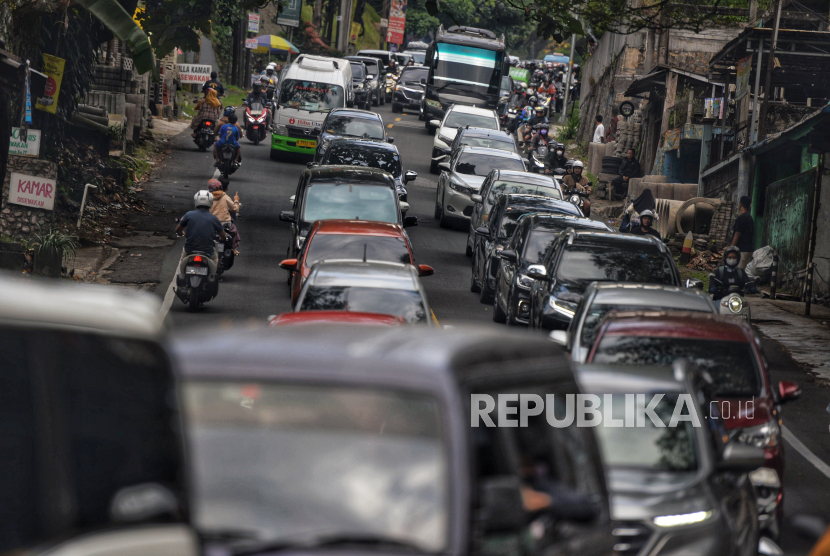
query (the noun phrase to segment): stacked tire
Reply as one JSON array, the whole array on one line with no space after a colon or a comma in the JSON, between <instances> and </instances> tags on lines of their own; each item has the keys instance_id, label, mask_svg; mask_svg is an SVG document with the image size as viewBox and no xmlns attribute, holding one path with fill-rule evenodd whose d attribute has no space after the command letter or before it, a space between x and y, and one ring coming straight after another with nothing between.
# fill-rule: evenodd
<instances>
[{"instance_id":1,"label":"stacked tire","mask_svg":"<svg viewBox=\"0 0 830 556\"><path fill-rule=\"evenodd\" d=\"M636 109L632 116L627 120L619 120L617 127L617 137L615 152L615 156L621 159L625 157L628 149L632 148L636 151L639 146L641 140L642 124L642 112Z\"/></svg>"},{"instance_id":2,"label":"stacked tire","mask_svg":"<svg viewBox=\"0 0 830 556\"><path fill-rule=\"evenodd\" d=\"M619 174L619 169L623 159L616 156L602 156L602 174Z\"/></svg>"}]
</instances>

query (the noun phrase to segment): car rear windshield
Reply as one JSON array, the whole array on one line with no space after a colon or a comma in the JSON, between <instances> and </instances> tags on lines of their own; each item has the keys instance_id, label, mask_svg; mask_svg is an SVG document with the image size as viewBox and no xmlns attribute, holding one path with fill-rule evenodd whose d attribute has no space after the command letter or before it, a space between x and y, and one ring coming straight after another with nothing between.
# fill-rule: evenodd
<instances>
[{"instance_id":1,"label":"car rear windshield","mask_svg":"<svg viewBox=\"0 0 830 556\"><path fill-rule=\"evenodd\" d=\"M470 127L474 127L488 129L498 129L498 123L494 116L490 115L486 115L474 114L453 110L447 118L444 126L453 128Z\"/></svg>"},{"instance_id":2,"label":"car rear windshield","mask_svg":"<svg viewBox=\"0 0 830 556\"><path fill-rule=\"evenodd\" d=\"M326 132L331 134L372 139L384 139L384 130L381 122L378 120L342 115L331 115L326 122Z\"/></svg>"},{"instance_id":3,"label":"car rear windshield","mask_svg":"<svg viewBox=\"0 0 830 556\"><path fill-rule=\"evenodd\" d=\"M621 242L613 242L613 244L579 244L566 246L558 267L557 275L560 279L589 282L598 281L632 282L677 285L670 258L655 249L646 248L641 244L625 244Z\"/></svg>"},{"instance_id":4,"label":"car rear windshield","mask_svg":"<svg viewBox=\"0 0 830 556\"><path fill-rule=\"evenodd\" d=\"M403 317L408 323L426 323L428 316L423 299L418 291L365 287L339 286L310 286L306 293L299 311L320 310L337 310L357 312L368 312L386 314Z\"/></svg>"},{"instance_id":5,"label":"car rear windshield","mask_svg":"<svg viewBox=\"0 0 830 556\"><path fill-rule=\"evenodd\" d=\"M400 79L401 84L406 85L420 85L420 81L423 77L425 80L428 76L428 68L411 67L403 70Z\"/></svg>"},{"instance_id":6,"label":"car rear windshield","mask_svg":"<svg viewBox=\"0 0 830 556\"><path fill-rule=\"evenodd\" d=\"M430 395L401 389L255 381L189 381L182 386L192 463L192 520L202 533L219 535L236 532L233 547L241 552L261 544L304 541L309 547L338 535L370 539L387 539L421 553L445 553L450 521L449 500L449 462L444 436L440 401Z\"/></svg>"},{"instance_id":7,"label":"car rear windshield","mask_svg":"<svg viewBox=\"0 0 830 556\"><path fill-rule=\"evenodd\" d=\"M344 143L331 147L325 157L325 164L334 165L345 165L369 167L382 169L397 177L402 173L399 153L393 149L377 148L366 145L357 145L352 142Z\"/></svg>"},{"instance_id":8,"label":"car rear windshield","mask_svg":"<svg viewBox=\"0 0 830 556\"><path fill-rule=\"evenodd\" d=\"M395 193L391 187L332 183L313 183L307 187L303 218L304 222L313 222L317 220L338 219L351 219L398 223L398 210L395 198Z\"/></svg>"},{"instance_id":9,"label":"car rear windshield","mask_svg":"<svg viewBox=\"0 0 830 556\"><path fill-rule=\"evenodd\" d=\"M417 51L407 51L406 54L409 54L413 56L415 62L419 64L424 64L425 62L425 52Z\"/></svg>"},{"instance_id":10,"label":"car rear windshield","mask_svg":"<svg viewBox=\"0 0 830 556\"><path fill-rule=\"evenodd\" d=\"M459 140L459 147L464 146L468 146L497 149L511 152L515 152L515 144L511 138L507 136L478 137L465 135Z\"/></svg>"},{"instance_id":11,"label":"car rear windshield","mask_svg":"<svg viewBox=\"0 0 830 556\"><path fill-rule=\"evenodd\" d=\"M363 79L364 78L363 71L363 67L361 64L357 63L353 63L349 65L351 65L352 73L353 78Z\"/></svg>"},{"instance_id":12,"label":"car rear windshield","mask_svg":"<svg viewBox=\"0 0 830 556\"><path fill-rule=\"evenodd\" d=\"M318 261L329 259L351 259L362 260L365 255L366 260L393 262L408 264L413 264L404 238L397 237L339 234L316 234L311 240L306 258L306 266L310 266Z\"/></svg>"},{"instance_id":13,"label":"car rear windshield","mask_svg":"<svg viewBox=\"0 0 830 556\"><path fill-rule=\"evenodd\" d=\"M645 419L644 427L618 427L607 425L608 417L604 417L602 424L596 428L597 436L604 463L611 468L622 468L677 472L692 472L698 468L698 449L693 424L689 421L679 421L675 427L657 427L651 419ZM603 414L622 423L626 417L626 394L606 394L601 400ZM670 393L663 396L653 409L661 422L668 425L678 401L677 394ZM643 401L644 405L653 401L654 392L644 395ZM690 408L684 404L680 415L690 415ZM607 402L611 402L611 408L604 407Z\"/></svg>"},{"instance_id":14,"label":"car rear windshield","mask_svg":"<svg viewBox=\"0 0 830 556\"><path fill-rule=\"evenodd\" d=\"M507 181L503 181L499 180L494 183L490 190L487 200L489 204L494 204L499 197L506 194L527 194L538 195L562 200L562 194L553 184L547 185Z\"/></svg>"},{"instance_id":15,"label":"car rear windshield","mask_svg":"<svg viewBox=\"0 0 830 556\"><path fill-rule=\"evenodd\" d=\"M517 171L525 171L524 166L520 159L513 158L488 156L481 154L470 154L469 153L461 156L455 167L455 171L461 174L482 176L487 176L493 169L497 169Z\"/></svg>"},{"instance_id":16,"label":"car rear windshield","mask_svg":"<svg viewBox=\"0 0 830 556\"><path fill-rule=\"evenodd\" d=\"M343 88L334 84L288 79L282 83L279 104L290 108L306 110L311 112L326 111L339 107L345 106L345 98Z\"/></svg>"},{"instance_id":17,"label":"car rear windshield","mask_svg":"<svg viewBox=\"0 0 830 556\"><path fill-rule=\"evenodd\" d=\"M693 366L711 374L718 397L750 397L760 394L761 381L754 362L755 358L748 343L719 340L692 339L669 337L620 336L604 336L600 341L593 359L594 363L634 365L671 365L675 360L684 358L690 361Z\"/></svg>"},{"instance_id":18,"label":"car rear windshield","mask_svg":"<svg viewBox=\"0 0 830 556\"><path fill-rule=\"evenodd\" d=\"M591 347L595 341L599 326L607 314L614 310L619 311L644 311L667 310L680 310L698 312L711 312L710 306L703 300L690 299L683 299L683 307L676 306L672 307L653 305L619 304L593 304L586 313L582 329L581 338L581 345L584 347Z\"/></svg>"}]
</instances>

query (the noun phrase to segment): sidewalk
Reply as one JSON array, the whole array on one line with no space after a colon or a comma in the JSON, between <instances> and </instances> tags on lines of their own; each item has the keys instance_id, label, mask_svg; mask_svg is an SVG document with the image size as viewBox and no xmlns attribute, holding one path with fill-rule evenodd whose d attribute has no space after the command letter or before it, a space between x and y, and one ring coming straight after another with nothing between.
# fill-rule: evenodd
<instances>
[{"instance_id":1,"label":"sidewalk","mask_svg":"<svg viewBox=\"0 0 830 556\"><path fill-rule=\"evenodd\" d=\"M749 295L752 314L752 324L767 337L780 343L790 354L795 361L809 369L818 378L830 381L830 309L820 305L811 305L811 317L804 317L805 304L801 302L771 300Z\"/></svg>"}]
</instances>

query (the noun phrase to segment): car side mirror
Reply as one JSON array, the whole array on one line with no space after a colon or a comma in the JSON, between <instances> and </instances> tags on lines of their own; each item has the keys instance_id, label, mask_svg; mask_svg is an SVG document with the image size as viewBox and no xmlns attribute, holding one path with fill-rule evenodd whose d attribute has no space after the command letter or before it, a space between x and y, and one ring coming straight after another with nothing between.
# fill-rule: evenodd
<instances>
[{"instance_id":1,"label":"car side mirror","mask_svg":"<svg viewBox=\"0 0 830 556\"><path fill-rule=\"evenodd\" d=\"M417 173L413 171L406 171L404 177L404 182L407 183L416 179L417 179Z\"/></svg>"},{"instance_id":2,"label":"car side mirror","mask_svg":"<svg viewBox=\"0 0 830 556\"><path fill-rule=\"evenodd\" d=\"M417 216L406 216L405 218L404 216L403 226L404 228L409 227L417 226L418 224Z\"/></svg>"},{"instance_id":3,"label":"car side mirror","mask_svg":"<svg viewBox=\"0 0 830 556\"><path fill-rule=\"evenodd\" d=\"M694 288L702 290L704 285L702 281L697 279L687 279L685 284L686 288Z\"/></svg>"},{"instance_id":4,"label":"car side mirror","mask_svg":"<svg viewBox=\"0 0 830 556\"><path fill-rule=\"evenodd\" d=\"M399 201L400 208L402 213L405 213L409 211L410 207L409 203L405 201Z\"/></svg>"},{"instance_id":5,"label":"car side mirror","mask_svg":"<svg viewBox=\"0 0 830 556\"><path fill-rule=\"evenodd\" d=\"M391 144L394 143L394 137L388 137L387 140L387 142Z\"/></svg>"},{"instance_id":6,"label":"car side mirror","mask_svg":"<svg viewBox=\"0 0 830 556\"><path fill-rule=\"evenodd\" d=\"M800 387L797 383L789 381L782 381L778 383L779 394L781 401L785 401L794 399L800 397L802 391Z\"/></svg>"},{"instance_id":7,"label":"car side mirror","mask_svg":"<svg viewBox=\"0 0 830 556\"><path fill-rule=\"evenodd\" d=\"M315 128L312 130L312 134L316 136L322 135L321 134L322 130L320 129L322 128Z\"/></svg>"},{"instance_id":8,"label":"car side mirror","mask_svg":"<svg viewBox=\"0 0 830 556\"><path fill-rule=\"evenodd\" d=\"M552 330L548 336L549 340L563 347L563 348L567 346L569 339L569 335L567 331L563 330Z\"/></svg>"},{"instance_id":9,"label":"car side mirror","mask_svg":"<svg viewBox=\"0 0 830 556\"><path fill-rule=\"evenodd\" d=\"M295 202L296 196L297 195L293 195L289 197L289 201L293 204Z\"/></svg>"},{"instance_id":10,"label":"car side mirror","mask_svg":"<svg viewBox=\"0 0 830 556\"><path fill-rule=\"evenodd\" d=\"M503 532L517 532L526 525L526 515L521 493L521 484L518 476L506 475L508 476L491 476L482 480L479 490L480 505L476 521L482 533Z\"/></svg>"},{"instance_id":11,"label":"car side mirror","mask_svg":"<svg viewBox=\"0 0 830 556\"><path fill-rule=\"evenodd\" d=\"M546 268L542 265L530 265L526 273L527 276L535 280L549 280Z\"/></svg>"},{"instance_id":12,"label":"car side mirror","mask_svg":"<svg viewBox=\"0 0 830 556\"><path fill-rule=\"evenodd\" d=\"M311 161L313 162L307 162L307 168L313 168L319 166L319 163L315 162Z\"/></svg>"},{"instance_id":13,"label":"car side mirror","mask_svg":"<svg viewBox=\"0 0 830 556\"><path fill-rule=\"evenodd\" d=\"M516 251L512 250L503 250L499 253L499 257L503 260L513 263L517 262L517 255Z\"/></svg>"},{"instance_id":14,"label":"car side mirror","mask_svg":"<svg viewBox=\"0 0 830 556\"><path fill-rule=\"evenodd\" d=\"M289 222L295 222L295 216L294 211L281 211L279 215L279 219L280 221Z\"/></svg>"},{"instance_id":15,"label":"car side mirror","mask_svg":"<svg viewBox=\"0 0 830 556\"><path fill-rule=\"evenodd\" d=\"M297 265L298 261L295 257L291 259L286 259L280 262L279 265L282 268L286 270L292 271L297 269Z\"/></svg>"},{"instance_id":16,"label":"car side mirror","mask_svg":"<svg viewBox=\"0 0 830 556\"><path fill-rule=\"evenodd\" d=\"M421 277L430 276L434 274L435 272L434 268L428 265L420 264L418 266L419 272L419 276Z\"/></svg>"},{"instance_id":17,"label":"car side mirror","mask_svg":"<svg viewBox=\"0 0 830 556\"><path fill-rule=\"evenodd\" d=\"M176 517L180 510L180 504L175 494L166 487L156 483L146 483L123 488L117 491L111 501L109 511L112 521L118 523L135 523L161 517Z\"/></svg>"},{"instance_id":18,"label":"car side mirror","mask_svg":"<svg viewBox=\"0 0 830 556\"><path fill-rule=\"evenodd\" d=\"M490 232L489 228L482 226L475 228L475 234L484 237L489 237L490 233Z\"/></svg>"},{"instance_id":19,"label":"car side mirror","mask_svg":"<svg viewBox=\"0 0 830 556\"><path fill-rule=\"evenodd\" d=\"M765 465L765 455L763 449L736 442L729 442L724 448L721 460L718 464L718 469L724 471L741 471L745 472L754 470Z\"/></svg>"},{"instance_id":20,"label":"car side mirror","mask_svg":"<svg viewBox=\"0 0 830 556\"><path fill-rule=\"evenodd\" d=\"M451 170L450 165L448 162L442 162L438 164L438 167L443 170L448 172Z\"/></svg>"},{"instance_id":21,"label":"car side mirror","mask_svg":"<svg viewBox=\"0 0 830 556\"><path fill-rule=\"evenodd\" d=\"M471 196L471 200L475 203L479 203L479 204L483 203L483 197L479 194L472 194Z\"/></svg>"},{"instance_id":22,"label":"car side mirror","mask_svg":"<svg viewBox=\"0 0 830 556\"><path fill-rule=\"evenodd\" d=\"M436 119L434 119L429 121L429 125L432 127L436 127L436 128L441 126L441 121Z\"/></svg>"}]
</instances>

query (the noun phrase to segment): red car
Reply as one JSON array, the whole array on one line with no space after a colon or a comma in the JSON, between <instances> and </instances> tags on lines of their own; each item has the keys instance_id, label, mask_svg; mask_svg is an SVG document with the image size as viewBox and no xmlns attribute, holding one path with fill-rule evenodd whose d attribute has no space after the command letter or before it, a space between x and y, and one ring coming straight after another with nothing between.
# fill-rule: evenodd
<instances>
[{"instance_id":1,"label":"red car","mask_svg":"<svg viewBox=\"0 0 830 556\"><path fill-rule=\"evenodd\" d=\"M798 384L780 381L776 387L771 383L766 361L760 349L760 339L746 322L714 314L685 312L620 312L610 314L602 324L586 362L599 364L670 365L675 359L686 358L699 369L707 371L712 378L720 414L728 431L730 440L764 448L767 466L749 474L758 494L760 526L777 537L782 516L784 456L781 435L780 404L801 394Z\"/></svg>"},{"instance_id":2,"label":"red car","mask_svg":"<svg viewBox=\"0 0 830 556\"><path fill-rule=\"evenodd\" d=\"M306 278L308 277L313 264L322 260L366 260L415 264L410 241L399 224L357 220L332 220L315 221L296 259L287 259L280 262L281 267L291 272L290 278L292 305L296 302ZM426 265L418 265L420 277L433 275L434 270Z\"/></svg>"},{"instance_id":3,"label":"red car","mask_svg":"<svg viewBox=\"0 0 830 556\"><path fill-rule=\"evenodd\" d=\"M337 311L305 311L301 312L292 312L279 314L269 319L269 325L273 327L289 325L336 323L348 324L394 326L407 324L402 317L378 313Z\"/></svg>"}]
</instances>

